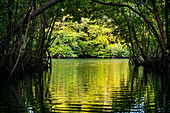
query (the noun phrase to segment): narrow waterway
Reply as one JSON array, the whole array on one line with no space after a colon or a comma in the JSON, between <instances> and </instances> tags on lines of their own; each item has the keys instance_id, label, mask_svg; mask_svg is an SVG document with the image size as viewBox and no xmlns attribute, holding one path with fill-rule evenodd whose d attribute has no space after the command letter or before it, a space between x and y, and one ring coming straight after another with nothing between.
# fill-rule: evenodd
<instances>
[{"instance_id":1,"label":"narrow waterway","mask_svg":"<svg viewBox=\"0 0 170 113\"><path fill-rule=\"evenodd\" d=\"M141 113L170 112L170 77L164 74L154 74L146 72L143 67L135 68L128 64L129 59L53 59L52 72L44 72L40 74L36 74L32 76L27 76L24 80L11 84L7 82L3 81L1 82L0 103L0 113L13 112L28 112L33 113L42 112L46 113L51 112L56 113L54 112L60 113L64 112L69 113L84 112L82 113L91 112L132 112Z\"/></svg>"}]
</instances>

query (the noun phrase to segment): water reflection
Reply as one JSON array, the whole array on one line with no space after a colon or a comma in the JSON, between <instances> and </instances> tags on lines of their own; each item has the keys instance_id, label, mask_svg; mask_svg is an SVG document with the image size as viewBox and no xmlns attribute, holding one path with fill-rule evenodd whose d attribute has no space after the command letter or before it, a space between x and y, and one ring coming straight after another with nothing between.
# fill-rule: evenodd
<instances>
[{"instance_id":1,"label":"water reflection","mask_svg":"<svg viewBox=\"0 0 170 113\"><path fill-rule=\"evenodd\" d=\"M110 59L105 60L95 59L97 60L92 59L84 60L77 60L79 61L72 59L74 60L68 61L63 60L57 61L56 66L52 67L56 69L54 69L51 83L51 88L52 86L51 92L53 92L52 97L55 101L53 101L55 106L52 106L55 111L60 110L58 111L65 110L71 110L92 111L100 112L103 111L109 111L113 110L114 105L113 100L119 101L117 98L122 96L121 95L123 94L118 91L124 90L123 87L126 87L127 83L128 73L129 69L128 68L128 64L127 60L108 60ZM55 104L56 103L61 103L59 104ZM118 97L116 98L112 98L114 97Z\"/></svg>"},{"instance_id":2,"label":"water reflection","mask_svg":"<svg viewBox=\"0 0 170 113\"><path fill-rule=\"evenodd\" d=\"M135 68L128 65L128 59L57 59L53 61L53 65L52 74L45 72L32 76L28 76L22 81L11 84L5 82L1 82L1 91L0 99L3 101L0 101L0 112L27 112L31 113L42 112L46 113L51 112L105 112L137 112L141 113L160 112L170 112L170 78L166 75L155 74L149 73L142 68L144 67Z\"/></svg>"}]
</instances>

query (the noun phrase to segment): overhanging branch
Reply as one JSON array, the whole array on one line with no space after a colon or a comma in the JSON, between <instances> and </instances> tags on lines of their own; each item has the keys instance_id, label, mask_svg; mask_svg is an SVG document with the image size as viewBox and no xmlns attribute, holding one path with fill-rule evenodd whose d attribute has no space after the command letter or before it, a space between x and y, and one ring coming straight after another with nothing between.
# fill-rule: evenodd
<instances>
[{"instance_id":1,"label":"overhanging branch","mask_svg":"<svg viewBox=\"0 0 170 113\"><path fill-rule=\"evenodd\" d=\"M132 10L132 11L136 13L140 16L142 16L139 12L130 6L128 5L123 4L109 3L102 2L98 0L91 0L93 1L100 4L104 5L108 5L122 7L127 7Z\"/></svg>"},{"instance_id":2,"label":"overhanging branch","mask_svg":"<svg viewBox=\"0 0 170 113\"><path fill-rule=\"evenodd\" d=\"M63 2L63 0L50 0L50 1L46 3L42 6L41 6L36 10L32 12L31 16L31 20L35 19L38 15L42 13L47 9L53 6L54 5L55 5L60 2Z\"/></svg>"}]
</instances>

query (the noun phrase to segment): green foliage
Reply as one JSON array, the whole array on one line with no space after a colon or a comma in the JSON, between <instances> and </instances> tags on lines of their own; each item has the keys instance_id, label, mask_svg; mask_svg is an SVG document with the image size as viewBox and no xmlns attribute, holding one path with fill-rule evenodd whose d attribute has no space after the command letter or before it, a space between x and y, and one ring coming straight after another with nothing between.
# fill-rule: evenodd
<instances>
[{"instance_id":1,"label":"green foliage","mask_svg":"<svg viewBox=\"0 0 170 113\"><path fill-rule=\"evenodd\" d=\"M54 33L53 35L57 37L54 42L50 48L51 55L57 57L65 57L69 58L76 57L125 57L129 56L129 53L127 49L127 46L122 46L124 45L120 44L120 40L118 40L113 36L112 31L113 31L110 25L109 24L112 20L106 16L104 16L102 20L91 20L87 18L81 18L81 22L79 24L78 22L66 21L66 19L68 20L72 18L72 16L68 15L62 19L62 22L56 22L55 27Z\"/></svg>"}]
</instances>

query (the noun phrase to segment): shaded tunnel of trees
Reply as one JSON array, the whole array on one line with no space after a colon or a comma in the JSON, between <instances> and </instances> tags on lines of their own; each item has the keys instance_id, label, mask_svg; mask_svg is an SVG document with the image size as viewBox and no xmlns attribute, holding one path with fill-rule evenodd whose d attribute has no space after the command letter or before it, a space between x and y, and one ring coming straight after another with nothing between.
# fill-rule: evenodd
<instances>
[{"instance_id":1,"label":"shaded tunnel of trees","mask_svg":"<svg viewBox=\"0 0 170 113\"><path fill-rule=\"evenodd\" d=\"M62 20L64 16L69 15L73 17L72 20L74 22L80 22L82 17L87 18L91 20L99 19L105 16L111 19L110 26L112 29L111 34L117 38L117 40L123 40L125 45L128 46L130 53L129 57L130 59L130 63L137 66L142 65L146 67L159 68L163 68L166 72L170 66L170 35L169 31L170 15L170 1L166 0L98 0L32 0L7 0L9 1L2 0L0 3L0 33L0 70L7 75L11 76L21 72L25 72L29 70L33 71L38 69L42 69L45 64L44 61L44 57L47 55L50 61L50 47L57 37L53 35L54 28L56 27L55 23Z\"/></svg>"}]
</instances>

